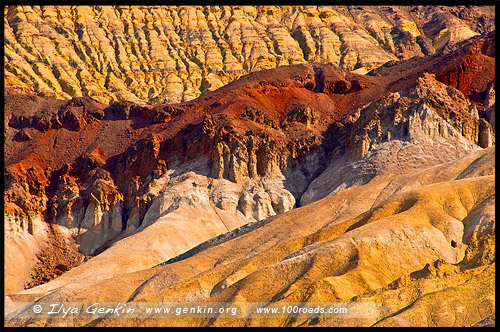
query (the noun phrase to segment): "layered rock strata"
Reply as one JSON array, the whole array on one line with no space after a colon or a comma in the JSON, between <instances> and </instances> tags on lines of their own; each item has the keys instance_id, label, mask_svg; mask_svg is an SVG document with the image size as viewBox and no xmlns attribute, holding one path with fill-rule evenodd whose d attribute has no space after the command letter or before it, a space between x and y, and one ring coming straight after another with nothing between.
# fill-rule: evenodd
<instances>
[{"instance_id":1,"label":"layered rock strata","mask_svg":"<svg viewBox=\"0 0 500 332\"><path fill-rule=\"evenodd\" d=\"M5 85L23 92L30 91L42 96L64 99L81 96L87 96L105 103L118 100L154 103L174 103L191 100L206 92L214 90L248 73L296 63L329 63L345 69L364 73L387 62L434 54L470 37L494 30L494 6L254 6L8 6L4 8L5 38Z\"/></svg>"},{"instance_id":2,"label":"layered rock strata","mask_svg":"<svg viewBox=\"0 0 500 332\"><path fill-rule=\"evenodd\" d=\"M458 48L416 61L411 67L392 75L388 67L381 68L377 75L359 75L331 65L294 65L253 73L193 101L174 105L141 105L131 102L116 102L106 105L87 97L74 98L69 101L17 94L5 96L5 139L5 215L12 225L11 229L31 239L49 223L68 230L62 233L86 256L97 256L89 261L100 262L100 254L111 250L124 251L141 234L143 244L156 235L158 240L144 246L144 251L156 253L145 258L142 250L137 252L135 264L126 265L129 272L147 268L180 254L206 240L250 222L260 221L348 188L365 184L386 173L401 174L451 161L494 144L494 129L489 121L494 120L494 80L475 82L476 89L484 89L483 101L475 99L465 83L453 88L447 80L439 81L439 77L448 77L445 70L453 72L470 59L482 59L483 65L494 71L494 34L487 34L462 44ZM31 263L26 263L26 275L33 271L36 259L28 255ZM445 67L439 65L451 59L450 53L456 61ZM5 274L12 276L17 272L8 269ZM42 250L40 246L33 246L33 253ZM55 271L47 271L46 281ZM164 238L157 234L172 234Z\"/></svg>"},{"instance_id":3,"label":"layered rock strata","mask_svg":"<svg viewBox=\"0 0 500 332\"><path fill-rule=\"evenodd\" d=\"M364 318L335 316L327 317L312 313L307 315L237 316L228 318L216 315L211 318L163 318L153 315L138 319L109 315L71 319L74 326L471 326L494 317L495 222L494 213L495 196L494 165L495 147L473 152L463 158L409 174L381 177L364 185L341 191L309 205L296 209L221 241L210 241L200 250L177 260L172 260L156 267L135 272L98 278L87 278L95 269L91 260L46 284L8 297L7 308L15 309L17 300L23 302L37 300L38 305L57 302L93 301L126 303L130 307L138 303L180 303L203 302L207 305L225 303L235 307L245 304L278 307L292 303L377 303L376 310ZM7 325L50 326L64 326L68 322L60 318L23 318L23 312L8 315ZM122 254L112 248L96 257L112 262Z\"/></svg>"}]
</instances>

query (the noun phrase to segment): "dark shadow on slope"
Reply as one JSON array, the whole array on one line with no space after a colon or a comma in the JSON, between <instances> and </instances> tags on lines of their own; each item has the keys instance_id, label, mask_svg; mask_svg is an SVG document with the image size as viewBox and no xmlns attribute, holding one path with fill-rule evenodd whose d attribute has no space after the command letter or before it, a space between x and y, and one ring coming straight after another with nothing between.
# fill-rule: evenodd
<instances>
[{"instance_id":1,"label":"dark shadow on slope","mask_svg":"<svg viewBox=\"0 0 500 332\"><path fill-rule=\"evenodd\" d=\"M170 264L186 259L199 253L206 250L246 234L267 224L275 219L277 215L258 221L245 224L237 228L225 233L219 235L202 243L183 253L166 261L155 266L155 267Z\"/></svg>"}]
</instances>

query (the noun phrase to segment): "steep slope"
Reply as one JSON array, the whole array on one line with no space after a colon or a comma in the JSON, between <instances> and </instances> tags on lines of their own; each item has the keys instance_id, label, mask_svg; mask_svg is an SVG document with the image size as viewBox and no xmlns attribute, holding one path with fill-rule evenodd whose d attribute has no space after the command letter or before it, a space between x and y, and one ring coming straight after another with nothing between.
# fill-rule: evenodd
<instances>
[{"instance_id":1,"label":"steep slope","mask_svg":"<svg viewBox=\"0 0 500 332\"><path fill-rule=\"evenodd\" d=\"M301 197L301 205L306 205L334 192L365 183L382 174L400 174L412 172L445 162L465 155L477 149L483 136L490 136L490 141L484 147L494 145L494 133L492 127L481 134L480 123L475 106L471 103L458 91L437 81L433 75L426 74L418 78L415 86L395 93L390 93L343 119L336 125L335 137L348 137L344 146L340 146L332 153L333 157L329 165L309 186ZM343 154L342 149L349 152Z\"/></svg>"},{"instance_id":2,"label":"steep slope","mask_svg":"<svg viewBox=\"0 0 500 332\"><path fill-rule=\"evenodd\" d=\"M487 111L481 108L490 88L489 84L496 79L490 68L494 68L495 48L495 33L494 31L484 36L474 37L470 39L456 44L450 47L446 56L443 56L444 51L424 59L417 57L410 59L397 62L393 61L369 72L367 75L376 76L384 76L389 75L398 77L391 88L395 91L406 85L405 80L412 80L412 76L420 76L426 72L431 72L436 75L436 79L463 92L467 97L477 104L481 111Z\"/></svg>"},{"instance_id":3,"label":"steep slope","mask_svg":"<svg viewBox=\"0 0 500 332\"><path fill-rule=\"evenodd\" d=\"M437 76L426 74L399 82L404 73L380 76L358 75L330 65L304 64L253 73L193 101L174 105L141 106L130 102L117 102L105 105L86 97L68 101L16 94L5 97L5 219L11 248L26 246L25 264L7 266L7 280L17 280L7 291L19 292L22 283L32 286L46 281L79 263L83 258L75 249L87 256L94 256L121 242L114 250L127 250L128 236L141 233L145 241L159 232L169 232L173 235L143 248L156 253L148 258L137 251L137 264L125 267L130 271L149 267L180 254L206 240L247 223L262 220L312 202L343 189L364 184L382 174L401 174L460 158L474 151L494 144L494 128L477 109L478 105L494 114L494 80L487 84L489 92L482 103L472 102L460 91L436 80ZM494 33L467 42L453 52L469 53L479 58L493 58L490 49L494 47ZM54 250L58 241L72 243L68 263L34 258L37 253ZM441 67L434 64L449 58L446 52L430 61L420 60L420 69L425 72L443 72ZM7 259L18 260L17 252L7 252ZM465 58L459 57L451 70L462 65ZM469 47L482 41L487 47ZM495 67L491 61L485 62L492 71ZM188 235L190 229L197 229L196 235ZM396 83L403 89L393 91Z\"/></svg>"},{"instance_id":4,"label":"steep slope","mask_svg":"<svg viewBox=\"0 0 500 332\"><path fill-rule=\"evenodd\" d=\"M308 163L306 157L311 151L323 158L329 147L323 147L323 135L332 121L346 110L337 108L327 95L314 92L314 68L309 66L279 68L278 73L260 73L194 102L173 107L169 106L142 107L129 103L117 103L107 106L86 98L76 98L68 102L16 95L6 96L6 172L6 218L12 221L12 231L31 237L45 237L45 221L66 226L85 255L95 255L123 237L149 226L164 214L170 213L184 204L198 204L200 199L209 202L209 210L232 213L232 223L220 224L200 238L193 236L189 243L193 245L243 223L264 218L294 208L296 199L323 165L313 160ZM335 100L350 100L359 95L358 103L369 101L381 88L372 80L367 89L346 96L338 95ZM333 79L350 82L351 76L337 69L328 67ZM281 172L287 168L294 181L286 181ZM190 248L180 244L179 251L169 253L175 255ZM35 251L43 249L41 244Z\"/></svg>"},{"instance_id":5,"label":"steep slope","mask_svg":"<svg viewBox=\"0 0 500 332\"><path fill-rule=\"evenodd\" d=\"M117 100L156 103L174 103L191 100L208 91L212 91L248 73L296 63L330 63L345 69L363 73L390 61L428 55L441 51L458 42L494 29L494 6L155 6L9 6L4 8L5 40L5 85L15 91L30 91L42 96L64 99L81 96L88 96L105 103Z\"/></svg>"},{"instance_id":6,"label":"steep slope","mask_svg":"<svg viewBox=\"0 0 500 332\"><path fill-rule=\"evenodd\" d=\"M494 148L480 150L461 159L405 175L381 177L362 186L341 191L316 202L280 215L245 234L211 246L189 257L150 269L98 281L82 279L77 282L57 283L57 279L47 284L8 297L9 308L15 308L15 302L36 300L42 305L56 301L76 302L80 301L125 302L131 306L147 303L176 303L199 302L255 305L259 303L269 306L291 303L365 303L369 301L377 303L376 315L358 319L337 317L327 318L312 314L298 317L292 314L269 317L216 317L203 319L163 318L152 315L139 319L113 316L73 318L71 324L95 326L196 326L200 325L219 326L368 326L372 325L421 326L470 326L494 314L494 223ZM56 318L24 318L19 310L16 318L7 321L8 325L66 325L67 321ZM78 267L83 271L87 263ZM445 304L440 294L446 295Z\"/></svg>"}]
</instances>

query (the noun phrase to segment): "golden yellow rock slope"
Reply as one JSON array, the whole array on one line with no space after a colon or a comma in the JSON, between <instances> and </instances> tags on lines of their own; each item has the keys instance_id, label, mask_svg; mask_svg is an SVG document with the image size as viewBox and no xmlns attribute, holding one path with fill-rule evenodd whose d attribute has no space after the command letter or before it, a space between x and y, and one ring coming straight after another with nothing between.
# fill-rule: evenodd
<instances>
[{"instance_id":1,"label":"golden yellow rock slope","mask_svg":"<svg viewBox=\"0 0 500 332\"><path fill-rule=\"evenodd\" d=\"M475 152L459 160L404 175L380 175L365 185L343 190L303 207L289 211L221 243L212 242L212 246L176 261L145 270L117 275L109 279L62 283L55 281L7 297L7 304L12 306L13 302L37 300L41 303L64 301L151 303L166 302L259 303L284 305L288 303L371 303L377 306L377 314L366 318L324 317L312 314L304 316L248 317L193 319L145 317L134 319L108 317L73 319L28 319L20 317L7 321L7 325L21 325L158 326L199 325L224 326L471 326L494 314L495 177L494 172L495 147ZM87 262L77 269L84 272ZM117 258L108 254L109 262Z\"/></svg>"},{"instance_id":2,"label":"golden yellow rock slope","mask_svg":"<svg viewBox=\"0 0 500 332\"><path fill-rule=\"evenodd\" d=\"M4 69L6 86L23 91L33 91L40 95L67 99L74 96L88 96L103 102L118 100L173 103L193 99L205 92L214 90L247 73L289 64L309 62L326 62L360 73L364 73L389 61L431 54L457 42L494 29L494 7L393 6L128 6L9 6L4 9L5 62Z\"/></svg>"}]
</instances>

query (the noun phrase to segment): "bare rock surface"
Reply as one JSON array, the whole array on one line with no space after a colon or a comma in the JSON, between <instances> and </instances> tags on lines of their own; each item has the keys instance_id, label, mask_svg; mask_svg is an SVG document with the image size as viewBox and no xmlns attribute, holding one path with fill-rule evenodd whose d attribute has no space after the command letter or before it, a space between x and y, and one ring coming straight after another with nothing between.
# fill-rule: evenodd
<instances>
[{"instance_id":1,"label":"bare rock surface","mask_svg":"<svg viewBox=\"0 0 500 332\"><path fill-rule=\"evenodd\" d=\"M366 183L378 175L385 173L405 173L412 172L468 155L479 148L479 121L469 114L469 110L475 108L460 92L435 80L433 75L425 75L417 80L417 84L410 89L390 94L368 105L357 113L351 115L340 121L339 132L348 131L350 137L345 147L340 146L333 154L332 162L323 173L312 182L301 198L301 206L305 205L343 189ZM340 150L349 150L348 154L342 155ZM444 119L455 119L453 124ZM470 128L469 134L462 128Z\"/></svg>"},{"instance_id":2,"label":"bare rock surface","mask_svg":"<svg viewBox=\"0 0 500 332\"><path fill-rule=\"evenodd\" d=\"M476 218L477 214L494 206L494 174L490 164L477 162L495 154L494 147L473 153L461 159L412 174L380 178L362 186L344 190L304 207L292 210L242 235L221 243L216 243L191 256L147 270L99 280L85 279L75 282L62 282L70 272L47 284L10 296L10 300L71 301L81 298L88 300L170 302L200 301L217 302L265 302L282 303L307 301L314 302L362 301L367 299L381 303L378 317L352 320L337 318L330 320L313 318L266 318L250 319L220 318L203 320L161 319L153 316L141 321L108 317L92 322L87 319L72 322L78 325L116 326L135 325L145 326L194 325L226 326L230 325L261 326L341 325L360 326L378 325L387 326L429 326L472 325L490 316L494 311L494 299L491 290L494 266L494 217ZM481 307L480 311L470 310L465 317L454 309L465 297L473 307ZM419 178L418 183L408 189L390 184L411 182ZM34 324L36 320L12 319L9 324ZM466 169L472 169L483 176L460 177ZM92 271L91 260L72 271ZM112 260L114 256L111 249L98 256ZM37 324L60 324L55 320L38 320Z\"/></svg>"},{"instance_id":3,"label":"bare rock surface","mask_svg":"<svg viewBox=\"0 0 500 332\"><path fill-rule=\"evenodd\" d=\"M146 229L160 219L184 206L197 206L203 211L231 215L234 222L205 223L207 233L157 257L171 258L216 235L246 223L263 220L317 200L342 189L364 184L383 173L400 174L456 159L480 148L494 145L494 129L480 108L492 110L491 98L479 103L469 95L437 80L437 73L444 73L439 61L445 61L449 54L432 55L432 61L421 60L418 67L429 72L400 83L401 73L365 76L352 73L330 65L294 65L253 73L193 101L175 105L142 106L131 102L115 102L107 106L87 97L77 97L67 101L20 94L7 95L5 106L5 147L6 219L12 221L12 227L28 230L27 237L34 237L37 228L45 229L47 222L62 226L80 252L89 257L98 255L118 241ZM470 40L452 52L458 55L466 53L486 59L494 34ZM27 257L27 273L33 270L33 257ZM452 70L465 60L457 55L457 64L448 67ZM494 85L488 84L483 87L491 95ZM55 265L45 274L56 276ZM394 86L403 86L402 90L394 91ZM459 87L467 92L466 84ZM414 74L414 66L407 71ZM480 44L489 47L473 47Z\"/></svg>"},{"instance_id":4,"label":"bare rock surface","mask_svg":"<svg viewBox=\"0 0 500 332\"><path fill-rule=\"evenodd\" d=\"M495 32L487 32L453 44L460 28L445 24L451 42L442 44L441 28L403 21L398 21L408 38L417 38L420 25L437 40L434 53L422 38L418 47L411 41L398 57L425 46L429 54L383 65L363 75L327 63L302 63L253 72L223 86L212 76L202 79L202 85L215 88L192 100L175 104L144 104L133 100L105 103L86 96L68 100L9 92L5 97L4 209L6 249L6 310L9 325L66 325L68 321L23 318L17 304L27 301L120 301L124 303L186 301L265 303L276 306L288 302L381 302L376 315L361 320L287 316L270 318L172 320L151 317L145 320L77 319L70 324L97 326L129 325L290 326L414 326L473 325L494 315L494 301L489 290L494 279L495 185L494 68ZM369 16L350 7L348 12L338 11L369 24ZM472 6L451 14L472 18L478 13ZM320 19L338 20L334 13L322 13ZM468 301L462 312L457 306L461 296ZM441 295L448 299L442 306L437 304ZM306 36L303 42L315 53ZM265 24L257 9L257 22ZM415 17L423 7L408 15Z\"/></svg>"},{"instance_id":5,"label":"bare rock surface","mask_svg":"<svg viewBox=\"0 0 500 332\"><path fill-rule=\"evenodd\" d=\"M296 63L328 63L363 74L387 62L433 54L464 40L494 29L494 6L268 6L9 6L4 8L5 36L5 85L17 91L31 91L39 95L67 99L77 96L88 96L105 103L116 100L156 103L175 103L191 100L208 91L212 91L248 73Z\"/></svg>"}]
</instances>

